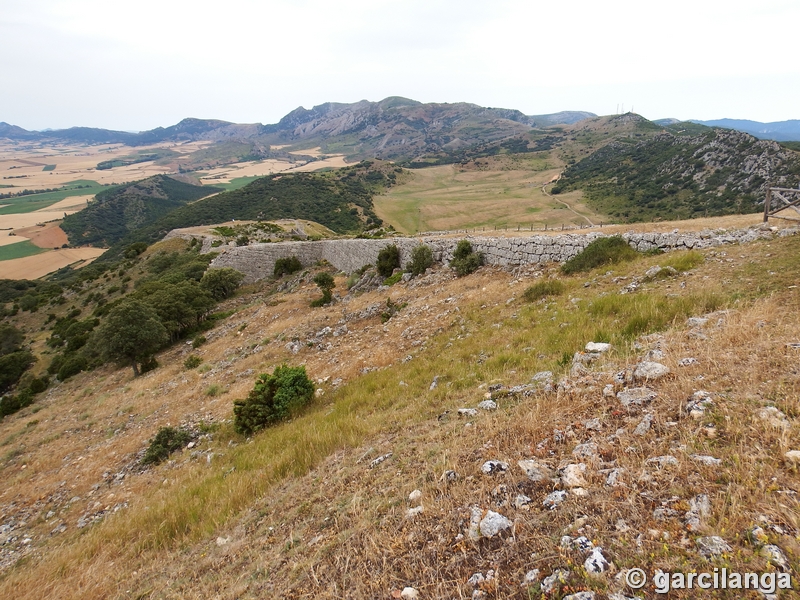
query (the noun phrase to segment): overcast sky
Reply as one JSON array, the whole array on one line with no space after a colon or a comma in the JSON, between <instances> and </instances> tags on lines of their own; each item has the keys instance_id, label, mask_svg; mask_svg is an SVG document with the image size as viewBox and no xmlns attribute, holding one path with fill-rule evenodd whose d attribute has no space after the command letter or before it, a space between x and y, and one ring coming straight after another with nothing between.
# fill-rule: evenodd
<instances>
[{"instance_id":1,"label":"overcast sky","mask_svg":"<svg viewBox=\"0 0 800 600\"><path fill-rule=\"evenodd\" d=\"M800 22L800 0L550 0L437 1L327 0L0 0L0 120L31 129L89 126L139 131L173 124L185 117L216 118L237 122L274 123L291 110L327 102L376 101L395 94L426 102L470 102L485 106L514 108L531 115L576 109L611 115L623 106L649 118L710 119L727 117L771 121L800 118L800 64L796 32Z\"/></svg>"}]
</instances>

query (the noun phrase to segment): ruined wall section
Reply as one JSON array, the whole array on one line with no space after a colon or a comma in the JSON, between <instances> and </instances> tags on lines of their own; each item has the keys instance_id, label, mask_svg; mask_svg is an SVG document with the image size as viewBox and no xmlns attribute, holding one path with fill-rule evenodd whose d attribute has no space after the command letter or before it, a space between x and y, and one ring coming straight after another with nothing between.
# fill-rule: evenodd
<instances>
[{"instance_id":1,"label":"ruined wall section","mask_svg":"<svg viewBox=\"0 0 800 600\"><path fill-rule=\"evenodd\" d=\"M223 252L211 262L212 267L232 267L244 273L248 282L272 276L277 258L296 256L305 267L310 266L324 259L339 270L350 273L367 264L375 264L379 250L392 243L399 247L403 267L409 261L411 252L415 246L424 243L431 247L436 262L448 263L460 238L420 237L410 238L329 240L313 242L285 242L213 249ZM596 232L586 234L538 235L523 237L464 236L473 244L473 249L484 253L486 264L508 266L553 262L564 262L579 253L592 241L605 235ZM621 236L636 250L645 251L657 248L666 251L677 249L696 249L727 244L747 242L762 238L771 238L775 232L759 227L733 231L670 233L626 233Z\"/></svg>"}]
</instances>

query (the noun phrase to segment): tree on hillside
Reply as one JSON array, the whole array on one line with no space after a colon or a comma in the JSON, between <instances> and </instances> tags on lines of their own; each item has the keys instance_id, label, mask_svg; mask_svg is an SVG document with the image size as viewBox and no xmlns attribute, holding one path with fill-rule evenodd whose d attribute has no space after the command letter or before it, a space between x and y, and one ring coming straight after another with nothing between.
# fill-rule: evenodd
<instances>
[{"instance_id":1,"label":"tree on hillside","mask_svg":"<svg viewBox=\"0 0 800 600\"><path fill-rule=\"evenodd\" d=\"M200 281L200 285L211 293L216 300L222 300L231 296L243 281L245 275L239 271L228 267L222 268L211 268L207 270Z\"/></svg>"},{"instance_id":2,"label":"tree on hillside","mask_svg":"<svg viewBox=\"0 0 800 600\"><path fill-rule=\"evenodd\" d=\"M136 300L126 300L111 310L106 319L97 330L96 342L104 356L112 360L131 365L136 378L139 374L138 364L147 361L168 339L168 332L161 323L155 310L143 302Z\"/></svg>"}]
</instances>

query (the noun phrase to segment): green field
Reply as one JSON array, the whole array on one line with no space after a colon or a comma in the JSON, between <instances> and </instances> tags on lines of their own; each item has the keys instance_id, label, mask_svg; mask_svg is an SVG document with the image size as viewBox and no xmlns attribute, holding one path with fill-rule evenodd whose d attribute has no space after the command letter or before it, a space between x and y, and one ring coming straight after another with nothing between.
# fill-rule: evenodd
<instances>
[{"instance_id":1,"label":"green field","mask_svg":"<svg viewBox=\"0 0 800 600\"><path fill-rule=\"evenodd\" d=\"M10 260L33 255L48 251L47 249L39 248L27 239L21 242L0 246L0 261Z\"/></svg>"},{"instance_id":2,"label":"green field","mask_svg":"<svg viewBox=\"0 0 800 600\"><path fill-rule=\"evenodd\" d=\"M232 179L229 183L220 183L206 184L209 185L213 185L213 187L217 187L222 189L226 191L230 191L239 189L256 180L261 178L263 176L249 176L247 177L240 177Z\"/></svg>"},{"instance_id":3,"label":"green field","mask_svg":"<svg viewBox=\"0 0 800 600\"><path fill-rule=\"evenodd\" d=\"M46 208L66 198L74 196L93 195L110 188L89 180L78 180L57 191L7 198L0 200L0 204L8 205L0 208L0 215L27 213Z\"/></svg>"},{"instance_id":4,"label":"green field","mask_svg":"<svg viewBox=\"0 0 800 600\"><path fill-rule=\"evenodd\" d=\"M57 165L55 164L49 164L51 165L46 165L42 170L46 172L47 171L54 171Z\"/></svg>"},{"instance_id":5,"label":"green field","mask_svg":"<svg viewBox=\"0 0 800 600\"><path fill-rule=\"evenodd\" d=\"M464 170L455 165L447 165L411 170L412 176L408 181L392 188L386 193L374 198L375 211L383 221L406 233L440 230L509 228L539 228L588 223L554 198L542 194L542 186L560 172L558 163L546 154L533 155L521 155L480 161L487 168ZM597 222L605 220L580 203L581 193L573 193L558 197L580 213Z\"/></svg>"}]
</instances>

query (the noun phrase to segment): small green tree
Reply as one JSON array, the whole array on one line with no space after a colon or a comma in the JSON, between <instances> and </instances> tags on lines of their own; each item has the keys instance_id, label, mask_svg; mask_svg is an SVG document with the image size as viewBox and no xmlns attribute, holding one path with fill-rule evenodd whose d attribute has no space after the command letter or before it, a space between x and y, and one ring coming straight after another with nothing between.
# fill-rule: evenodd
<instances>
[{"instance_id":1,"label":"small green tree","mask_svg":"<svg viewBox=\"0 0 800 600\"><path fill-rule=\"evenodd\" d=\"M139 374L138 364L147 361L168 339L168 334L154 309L139 300L126 300L113 308L97 330L95 338L98 348L106 358L130 364L136 378Z\"/></svg>"},{"instance_id":2,"label":"small green tree","mask_svg":"<svg viewBox=\"0 0 800 600\"><path fill-rule=\"evenodd\" d=\"M281 365L274 370L273 374L264 373L259 376L253 388L246 399L234 401L234 427L237 432L246 435L250 435L272 424L290 417L312 400L314 392L313 382L309 379L303 366L295 367Z\"/></svg>"},{"instance_id":3,"label":"small green tree","mask_svg":"<svg viewBox=\"0 0 800 600\"><path fill-rule=\"evenodd\" d=\"M301 263L297 256L280 258L276 260L273 272L274 277L278 278L285 274L291 274L301 270L303 268Z\"/></svg>"},{"instance_id":4,"label":"small green tree","mask_svg":"<svg viewBox=\"0 0 800 600\"><path fill-rule=\"evenodd\" d=\"M460 240L454 252L453 260L450 262L450 266L456 271L457 276L461 277L475 272L478 268L484 264L484 257L483 253L474 251L471 244L468 240Z\"/></svg>"},{"instance_id":5,"label":"small green tree","mask_svg":"<svg viewBox=\"0 0 800 600\"><path fill-rule=\"evenodd\" d=\"M425 244L420 244L413 249L411 253L411 260L407 266L407 270L414 276L422 275L433 263L433 256L431 248Z\"/></svg>"},{"instance_id":6,"label":"small green tree","mask_svg":"<svg viewBox=\"0 0 800 600\"><path fill-rule=\"evenodd\" d=\"M206 270L200 281L200 286L209 291L216 300L222 300L231 296L245 278L244 274L232 268L226 267L221 268L213 268Z\"/></svg>"},{"instance_id":7,"label":"small green tree","mask_svg":"<svg viewBox=\"0 0 800 600\"><path fill-rule=\"evenodd\" d=\"M323 294L321 298L314 300L311 304L312 307L319 307L330 302L332 298L332 291L335 286L335 282L333 277L330 273L324 272L320 272L314 277L313 281L319 288Z\"/></svg>"},{"instance_id":8,"label":"small green tree","mask_svg":"<svg viewBox=\"0 0 800 600\"><path fill-rule=\"evenodd\" d=\"M391 276L395 268L400 268L400 250L396 245L392 244L381 249L378 254L376 265L377 270L380 275L385 278Z\"/></svg>"}]
</instances>

